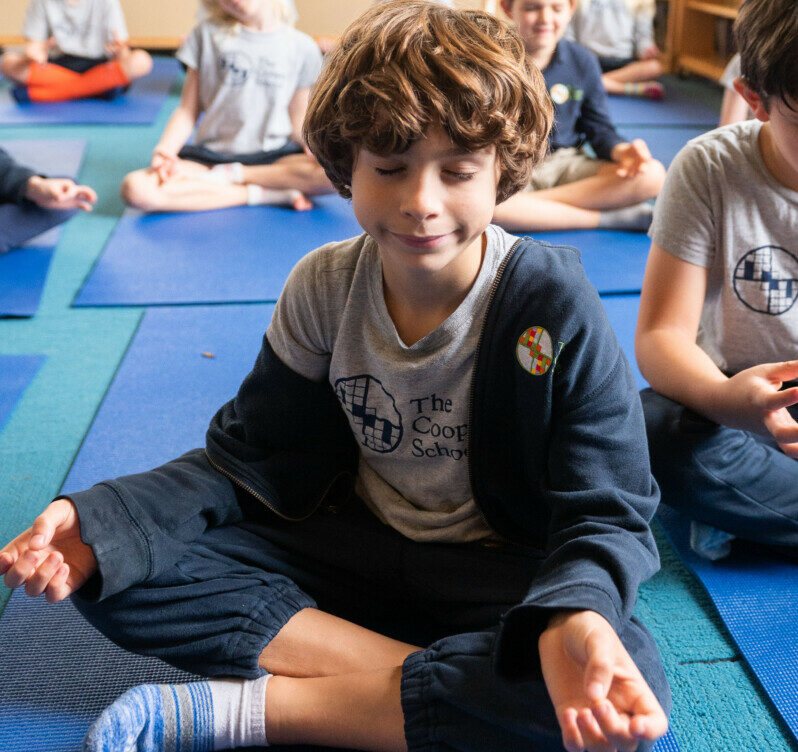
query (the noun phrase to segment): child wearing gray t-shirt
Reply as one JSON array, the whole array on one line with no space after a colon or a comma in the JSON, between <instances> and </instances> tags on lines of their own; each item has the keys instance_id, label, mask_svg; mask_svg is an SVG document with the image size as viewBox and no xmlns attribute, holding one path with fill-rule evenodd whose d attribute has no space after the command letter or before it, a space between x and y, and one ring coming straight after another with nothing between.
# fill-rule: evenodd
<instances>
[{"instance_id":1,"label":"child wearing gray t-shirt","mask_svg":"<svg viewBox=\"0 0 798 752\"><path fill-rule=\"evenodd\" d=\"M0 60L0 72L19 85L11 91L18 101L57 101L102 95L105 99L118 95L134 80L148 74L152 67L151 57L143 50L132 50L127 46L128 34L119 0L31 0L25 15L22 29L27 43L23 52L8 51Z\"/></svg>"},{"instance_id":2,"label":"child wearing gray t-shirt","mask_svg":"<svg viewBox=\"0 0 798 752\"><path fill-rule=\"evenodd\" d=\"M798 423L794 419L798 390L792 384L798 377L798 183L796 148L798 128L792 108L798 89L794 80L779 81L777 73L765 78L764 59L774 60L778 71L792 70L798 59L795 46L798 24L783 21L796 18L792 3L750 0L742 8L735 28L742 59L743 84L739 89L757 119L721 128L690 141L673 163L658 201L650 234L653 241L642 294L636 346L640 369L653 388L643 393L653 470L662 490L662 501L692 517L692 548L711 559L727 554L734 537L785 548L793 555L798 551ZM768 58L757 53L766 46Z\"/></svg>"},{"instance_id":3,"label":"child wearing gray t-shirt","mask_svg":"<svg viewBox=\"0 0 798 752\"><path fill-rule=\"evenodd\" d=\"M318 163L304 151L301 130L310 90L320 71L322 59L318 46L309 36L290 27L294 7L281 0L266 0L250 14L237 6L227 9L215 0L203 0L207 17L192 30L176 55L188 68L179 106L171 116L155 149L149 167L126 175L122 187L122 196L129 205L147 211L194 211L258 204L284 204L299 210L313 207L307 196L330 192L332 188Z\"/></svg>"}]
</instances>

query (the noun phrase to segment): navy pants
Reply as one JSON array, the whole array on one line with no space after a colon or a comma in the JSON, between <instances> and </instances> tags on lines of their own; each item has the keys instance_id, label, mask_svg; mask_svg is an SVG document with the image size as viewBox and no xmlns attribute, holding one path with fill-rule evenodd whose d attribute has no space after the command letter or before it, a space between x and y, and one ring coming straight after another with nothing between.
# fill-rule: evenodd
<instances>
[{"instance_id":1,"label":"navy pants","mask_svg":"<svg viewBox=\"0 0 798 752\"><path fill-rule=\"evenodd\" d=\"M0 204L0 254L21 245L40 234L64 222L79 210L63 210L43 209L30 202L26 202L21 205L9 203Z\"/></svg>"},{"instance_id":2,"label":"navy pants","mask_svg":"<svg viewBox=\"0 0 798 752\"><path fill-rule=\"evenodd\" d=\"M292 616L305 607L315 607L425 649L408 656L403 667L401 692L408 749L435 752L458 750L497 752L562 750L558 724L541 675L516 683L500 679L492 669L491 652L500 615L523 598L537 563L521 545L416 544L379 522L356 498L341 506L324 508L305 521L291 524L259 511L247 514L247 521L206 532L169 572L96 604L74 599L84 616L111 639L133 652L156 656L180 668L208 676L257 677L264 672L257 666L260 652ZM671 708L669 691L653 640L639 622L631 620L620 636L667 712Z\"/></svg>"},{"instance_id":3,"label":"navy pants","mask_svg":"<svg viewBox=\"0 0 798 752\"><path fill-rule=\"evenodd\" d=\"M798 551L798 461L786 456L772 440L744 431L719 425L647 388L640 393L644 409L653 473L661 489L662 502L691 518L734 534L738 538L781 548L783 552Z\"/></svg>"}]
</instances>

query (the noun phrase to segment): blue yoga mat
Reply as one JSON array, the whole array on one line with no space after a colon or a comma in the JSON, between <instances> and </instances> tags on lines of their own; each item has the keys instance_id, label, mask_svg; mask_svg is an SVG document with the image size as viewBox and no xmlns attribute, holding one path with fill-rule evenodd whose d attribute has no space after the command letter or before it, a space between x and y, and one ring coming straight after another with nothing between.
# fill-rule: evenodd
<instances>
[{"instance_id":1,"label":"blue yoga mat","mask_svg":"<svg viewBox=\"0 0 798 752\"><path fill-rule=\"evenodd\" d=\"M601 294L640 293L646 262L651 241L644 233L607 230L578 230L580 231L535 232L533 238L557 245L566 245L575 247L580 251L583 265L589 279Z\"/></svg>"},{"instance_id":2,"label":"blue yoga mat","mask_svg":"<svg viewBox=\"0 0 798 752\"><path fill-rule=\"evenodd\" d=\"M171 683L191 681L199 678L175 669L160 661L131 654L119 648L85 622L69 601L48 605L43 598L31 599L18 590L12 596L0 623L0 663L3 667L3 680L0 684L0 748L3 752L79 752L84 734L96 716L127 689L142 683ZM671 732L656 745L655 752L680 752L675 738ZM329 748L270 746L268 751L323 752ZM260 748L246 748L250 752Z\"/></svg>"},{"instance_id":3,"label":"blue yoga mat","mask_svg":"<svg viewBox=\"0 0 798 752\"><path fill-rule=\"evenodd\" d=\"M643 127L636 129L628 127L621 127L621 135L631 141L636 138L642 138L647 144L654 158L660 161L667 167L688 141L708 131L705 127Z\"/></svg>"},{"instance_id":4,"label":"blue yoga mat","mask_svg":"<svg viewBox=\"0 0 798 752\"><path fill-rule=\"evenodd\" d=\"M45 359L45 355L6 355L0 354L0 431L9 418L23 393L35 376Z\"/></svg>"},{"instance_id":5,"label":"blue yoga mat","mask_svg":"<svg viewBox=\"0 0 798 752\"><path fill-rule=\"evenodd\" d=\"M302 213L279 207L245 207L197 213L143 215L137 212L126 212L74 302L76 306L154 305L228 302L232 303L276 301L291 270L300 258L313 249L328 242L345 239L362 233L349 203L336 195L314 199L316 208Z\"/></svg>"},{"instance_id":6,"label":"blue yoga mat","mask_svg":"<svg viewBox=\"0 0 798 752\"><path fill-rule=\"evenodd\" d=\"M634 339L640 301L640 295L620 295L618 296L606 296L601 299L611 325L632 369L638 389L642 389L648 386L637 365L634 349Z\"/></svg>"},{"instance_id":7,"label":"blue yoga mat","mask_svg":"<svg viewBox=\"0 0 798 752\"><path fill-rule=\"evenodd\" d=\"M87 435L64 485L64 493L82 490L103 479L151 469L195 447L204 446L205 432L215 411L233 396L254 363L273 310L271 305L155 308L145 312L136 335Z\"/></svg>"},{"instance_id":8,"label":"blue yoga mat","mask_svg":"<svg viewBox=\"0 0 798 752\"><path fill-rule=\"evenodd\" d=\"M29 241L21 247L0 255L0 317L16 316L21 317L33 316L38 308L53 252L60 236L61 227L57 226ZM0 145L20 163L44 174L77 179L87 143L79 139L46 140L42 139L1 141Z\"/></svg>"},{"instance_id":9,"label":"blue yoga mat","mask_svg":"<svg viewBox=\"0 0 798 752\"><path fill-rule=\"evenodd\" d=\"M17 103L10 94L10 82L5 81L0 90L0 125L89 124L114 124L149 125L156 119L173 83L180 74L179 64L173 58L154 58L153 70L149 75L134 82L127 93L112 100L86 99L48 103Z\"/></svg>"},{"instance_id":10,"label":"blue yoga mat","mask_svg":"<svg viewBox=\"0 0 798 752\"><path fill-rule=\"evenodd\" d=\"M703 86L694 82L689 87L673 77L666 77L662 79L666 89L666 95L663 100L657 101L646 99L611 95L608 100L611 119L616 126L632 125L683 126L702 126L713 128L717 126L720 112L719 107L720 96L717 88L707 84Z\"/></svg>"},{"instance_id":11,"label":"blue yoga mat","mask_svg":"<svg viewBox=\"0 0 798 752\"><path fill-rule=\"evenodd\" d=\"M798 641L796 637L798 621L798 563L768 558L764 555L735 551L727 558L717 562L711 562L695 554L689 547L689 521L674 511L662 506L657 515L668 536L682 559L704 586L735 642L798 743Z\"/></svg>"}]
</instances>

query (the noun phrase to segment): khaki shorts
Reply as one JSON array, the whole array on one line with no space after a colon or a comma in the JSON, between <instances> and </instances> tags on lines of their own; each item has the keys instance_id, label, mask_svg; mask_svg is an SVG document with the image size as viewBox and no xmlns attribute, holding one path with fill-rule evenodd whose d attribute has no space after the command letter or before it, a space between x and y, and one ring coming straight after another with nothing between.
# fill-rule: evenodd
<instances>
[{"instance_id":1,"label":"khaki shorts","mask_svg":"<svg viewBox=\"0 0 798 752\"><path fill-rule=\"evenodd\" d=\"M577 147L560 148L545 158L533 171L528 189L533 191L547 189L594 176L606 161L590 157Z\"/></svg>"}]
</instances>

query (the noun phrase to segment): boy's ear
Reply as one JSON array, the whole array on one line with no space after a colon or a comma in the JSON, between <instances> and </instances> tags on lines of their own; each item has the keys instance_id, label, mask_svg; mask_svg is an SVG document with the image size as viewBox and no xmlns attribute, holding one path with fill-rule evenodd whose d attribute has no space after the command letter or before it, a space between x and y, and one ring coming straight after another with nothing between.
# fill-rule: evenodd
<instances>
[{"instance_id":1,"label":"boy's ear","mask_svg":"<svg viewBox=\"0 0 798 752\"><path fill-rule=\"evenodd\" d=\"M747 103L751 109L755 117L762 122L767 122L770 118L764 102L761 96L749 86L744 78L736 78L733 83L735 89Z\"/></svg>"}]
</instances>

